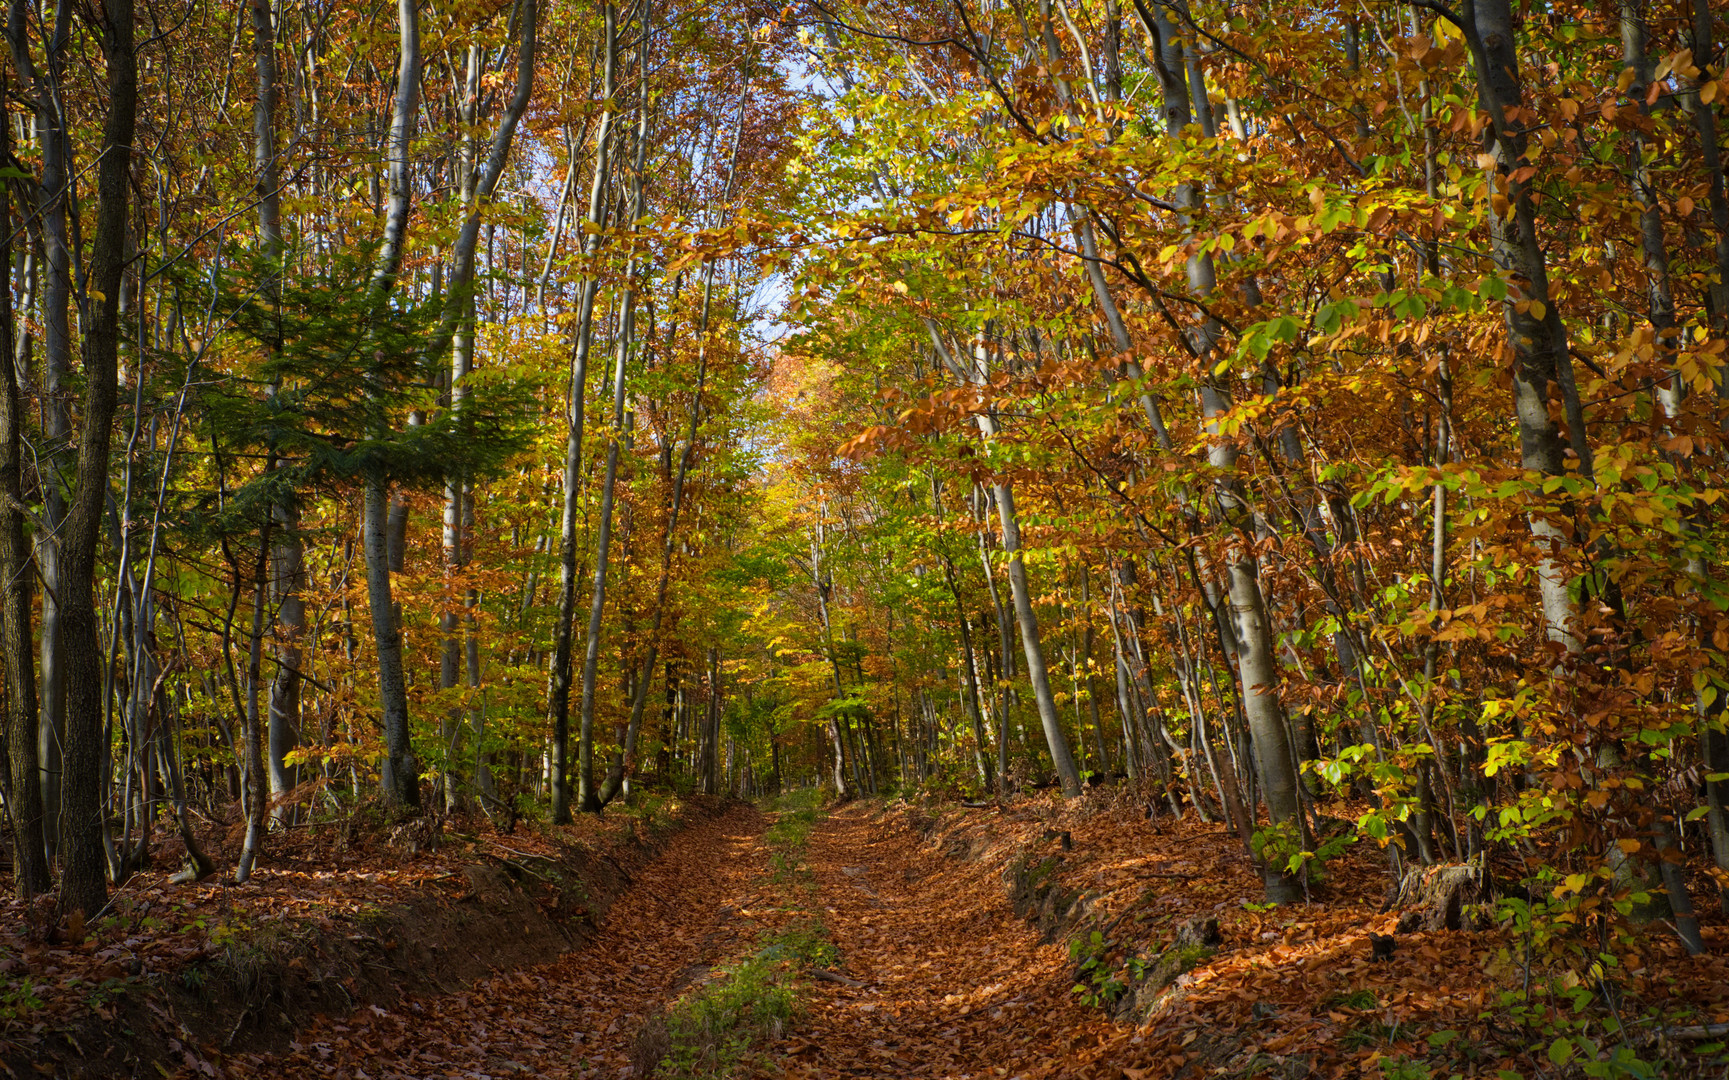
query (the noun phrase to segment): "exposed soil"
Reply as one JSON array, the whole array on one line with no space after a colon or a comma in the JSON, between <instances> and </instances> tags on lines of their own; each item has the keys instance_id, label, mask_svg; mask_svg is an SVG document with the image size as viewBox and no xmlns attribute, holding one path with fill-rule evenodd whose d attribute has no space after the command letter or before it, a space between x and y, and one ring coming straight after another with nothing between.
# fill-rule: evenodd
<instances>
[{"instance_id":1,"label":"exposed soil","mask_svg":"<svg viewBox=\"0 0 1729 1080\"><path fill-rule=\"evenodd\" d=\"M15 903L0 948L12 988L28 983L39 1002L0 1032L0 1064L13 1073L95 1077L158 1076L164 1068L210 1077L236 1055L288 1050L317 1015L389 1010L410 999L464 993L484 976L544 963L592 938L612 906L662 853L711 843L716 819L751 821L754 810L721 800L699 798L665 806L647 818L589 818L556 830L450 832L437 850L404 850L390 841L391 830L319 841L300 834L278 839L266 863L243 888L221 882L169 885L166 870L138 876L114 898L113 914L79 942L49 942Z\"/></svg>"},{"instance_id":2,"label":"exposed soil","mask_svg":"<svg viewBox=\"0 0 1729 1080\"><path fill-rule=\"evenodd\" d=\"M669 840L660 856L639 869L617 903L617 916L604 920L582 946L547 963L482 980L457 994L410 993L389 1008L372 1005L315 1021L280 1053L237 1053L225 1062L229 1076L362 1078L617 1077L627 1072L633 1043L647 1016L756 931L749 913L750 887L761 876L767 855L760 841L763 818L752 806L735 805L722 816L685 827ZM556 951L556 942L544 942L546 952Z\"/></svg>"}]
</instances>

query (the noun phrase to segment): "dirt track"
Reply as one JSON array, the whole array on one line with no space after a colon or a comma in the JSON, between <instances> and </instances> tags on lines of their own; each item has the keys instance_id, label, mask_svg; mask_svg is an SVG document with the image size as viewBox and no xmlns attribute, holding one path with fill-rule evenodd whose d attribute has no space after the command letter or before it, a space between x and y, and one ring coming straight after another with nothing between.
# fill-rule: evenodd
<instances>
[{"instance_id":1,"label":"dirt track","mask_svg":"<svg viewBox=\"0 0 1729 1080\"><path fill-rule=\"evenodd\" d=\"M804 1077L1035 1077L1061 1075L1064 1056L1078 1045L1095 1045L1107 1027L1099 1011L1084 1009L1070 990L1073 976L1065 947L1041 944L1037 930L1011 911L1002 881L979 865L947 858L921 843L909 829L862 803L837 810L811 837L808 861L817 878L823 917L842 956L845 974L863 986L818 983L810 1014L777 1063L790 1075Z\"/></svg>"},{"instance_id":2,"label":"dirt track","mask_svg":"<svg viewBox=\"0 0 1729 1080\"><path fill-rule=\"evenodd\" d=\"M680 830L661 856L641 871L589 943L542 966L481 981L465 994L407 998L395 1009L364 1008L340 1020L322 1019L302 1034L296 1049L281 1055L241 1055L226 1063L235 1077L324 1077L380 1080L503 1077L616 1078L627 1073L630 1047L645 1018L711 964L731 954L756 932L738 912L767 860L760 838L764 822L757 810L742 805L719 818Z\"/></svg>"}]
</instances>

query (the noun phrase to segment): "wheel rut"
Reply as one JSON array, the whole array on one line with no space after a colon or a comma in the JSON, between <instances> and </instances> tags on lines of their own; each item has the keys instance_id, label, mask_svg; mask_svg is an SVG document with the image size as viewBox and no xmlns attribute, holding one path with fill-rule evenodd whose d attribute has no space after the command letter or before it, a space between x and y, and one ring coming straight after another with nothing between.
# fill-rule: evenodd
<instances>
[{"instance_id":1,"label":"wheel rut","mask_svg":"<svg viewBox=\"0 0 1729 1080\"><path fill-rule=\"evenodd\" d=\"M588 943L541 965L484 979L462 993L407 997L389 1010L371 1006L341 1017L322 1017L302 1032L289 1051L279 1055L235 1055L226 1064L234 1077L329 1077L338 1080L484 1080L497 1077L617 1078L631 1075L630 1050L643 1021L757 933L747 909L767 858L761 835L767 822L755 808L742 805L715 819L685 828L670 840L663 854L641 870Z\"/></svg>"},{"instance_id":2,"label":"wheel rut","mask_svg":"<svg viewBox=\"0 0 1729 1080\"><path fill-rule=\"evenodd\" d=\"M858 986L824 980L813 985L809 1013L777 1055L776 1074L803 1077L1042 1077L1063 1075L1070 1051L1095 1044L1110 1027L1096 1010L1085 1009L1070 991L1073 977L1065 948L1041 943L1036 929L1014 915L998 876L977 864L948 859L925 847L911 830L861 803L835 810L810 838L808 861L818 883L817 907L843 960L842 974Z\"/></svg>"}]
</instances>

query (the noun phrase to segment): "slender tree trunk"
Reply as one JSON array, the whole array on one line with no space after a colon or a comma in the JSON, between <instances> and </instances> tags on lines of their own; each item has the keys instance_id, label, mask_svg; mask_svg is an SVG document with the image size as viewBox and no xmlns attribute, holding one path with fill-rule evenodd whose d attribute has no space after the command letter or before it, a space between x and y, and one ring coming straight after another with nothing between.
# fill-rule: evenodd
<instances>
[{"instance_id":1,"label":"slender tree trunk","mask_svg":"<svg viewBox=\"0 0 1729 1080\"><path fill-rule=\"evenodd\" d=\"M987 751L988 745L978 683L976 661L967 610L961 596L952 561L944 556L944 566L947 582L955 604L962 645L962 656L968 705L973 724L975 739L975 762L981 783L987 792L996 786Z\"/></svg>"},{"instance_id":2,"label":"slender tree trunk","mask_svg":"<svg viewBox=\"0 0 1729 1080\"><path fill-rule=\"evenodd\" d=\"M62 610L62 548L53 539L63 534L67 509L64 470L65 449L71 440L71 421L65 386L71 371L72 338L69 315L73 286L67 207L71 148L62 107L64 59L71 32L73 4L68 0L54 2L51 33L44 25L43 68L36 67L28 36L34 5L23 0L11 0L7 35L16 73L31 95L42 166L36 189L36 212L40 225L45 272L41 300L44 353L42 384L42 438L47 450L39 480L43 499L42 524L35 534L37 571L42 579L40 650L40 712L37 735L45 853L51 863L61 847L63 810L62 786L67 691Z\"/></svg>"},{"instance_id":3,"label":"slender tree trunk","mask_svg":"<svg viewBox=\"0 0 1729 1080\"><path fill-rule=\"evenodd\" d=\"M299 499L293 491L285 491L273 507L276 542L271 561L270 583L278 611L274 641L276 671L269 690L267 753L270 795L277 801L272 816L282 819L289 809L282 799L294 785L294 775L284 759L299 741L301 685L301 639L305 633L304 582L304 547L299 531ZM253 37L256 90L254 106L254 167L259 216L258 231L262 251L274 262L281 258L280 187L274 116L277 98L276 38L270 0L249 0ZM280 291L272 280L266 296L273 301ZM282 271L273 265L271 275Z\"/></svg>"},{"instance_id":4,"label":"slender tree trunk","mask_svg":"<svg viewBox=\"0 0 1729 1080\"><path fill-rule=\"evenodd\" d=\"M988 497L984 488L976 486L969 504L973 509L979 561L993 608L998 635L998 650L999 676L1002 684L998 689L996 715L997 741L997 786L999 794L1005 794L1008 774L1008 717L1011 694L1009 682L1015 675L1010 629L1010 617L998 590L987 544L984 505Z\"/></svg>"},{"instance_id":5,"label":"slender tree trunk","mask_svg":"<svg viewBox=\"0 0 1729 1080\"><path fill-rule=\"evenodd\" d=\"M38 757L38 709L32 644L32 569L22 502L22 457L23 425L18 370L13 360L15 347L11 288L0 289L0 366L4 367L4 380L0 382L0 636L0 648L4 649L8 783L4 796L14 835L14 886L17 897L27 900L52 886L44 839L44 811ZM12 215L10 193L0 190L0 266L11 266ZM0 118L0 158L11 158L11 124Z\"/></svg>"},{"instance_id":6,"label":"slender tree trunk","mask_svg":"<svg viewBox=\"0 0 1729 1080\"><path fill-rule=\"evenodd\" d=\"M823 528L820 515L826 511L826 504L822 504L812 541L811 556L812 583L818 599L820 619L823 625L837 707L845 695L835 649L833 631L828 608L828 596L831 585L822 578L821 559ZM828 718L828 727L834 755L833 777L838 799L845 801L855 793L847 785L844 771L846 758L840 717L837 712ZM855 760L854 767L855 777L857 770Z\"/></svg>"},{"instance_id":7,"label":"slender tree trunk","mask_svg":"<svg viewBox=\"0 0 1729 1080\"><path fill-rule=\"evenodd\" d=\"M1707 202L1714 235L1713 260L1716 272L1709 280L1706 298L1713 330L1719 337L1729 335L1729 199L1716 116L1722 102L1701 103L1698 92L1707 83L1724 78L1725 65L1710 66L1717 54L1714 39L1714 10L1709 0L1693 0L1683 8L1690 15L1687 35L1695 64L1701 68L1696 78L1688 80L1690 92L1675 97L1692 118L1699 139L1701 160L1706 174ZM1701 764L1706 775L1729 773L1729 735L1722 729L1727 696L1720 692L1708 703L1700 692L1696 697ZM1715 863L1721 869L1729 872L1729 780L1706 781L1705 785L1707 808L1706 823ZM1718 570L1701 559L1688 568L1699 581ZM1719 375L1717 390L1719 401L1729 397L1729 379ZM1729 913L1729 886L1719 886L1719 899L1722 909Z\"/></svg>"},{"instance_id":8,"label":"slender tree trunk","mask_svg":"<svg viewBox=\"0 0 1729 1080\"><path fill-rule=\"evenodd\" d=\"M629 276L643 267L634 257L626 265L626 283L621 300L612 384L612 425L603 480L599 524L581 690L579 749L578 801L584 812L599 812L604 805L594 775L594 716L598 676L598 665L609 566L617 477L626 428L626 372L634 341L636 289ZM649 129L648 75L647 62L649 9L645 6L640 30L639 115L631 180L632 194L629 215L631 223L640 219L644 209L644 167Z\"/></svg>"},{"instance_id":9,"label":"slender tree trunk","mask_svg":"<svg viewBox=\"0 0 1729 1080\"><path fill-rule=\"evenodd\" d=\"M262 845L267 809L267 781L262 743L265 733L260 714L263 641L265 635L273 515L266 518L262 531L253 582L253 610L248 654L246 707L243 716L241 764L243 772L246 830L235 876L236 884L248 881Z\"/></svg>"},{"instance_id":10,"label":"slender tree trunk","mask_svg":"<svg viewBox=\"0 0 1729 1080\"><path fill-rule=\"evenodd\" d=\"M403 638L392 594L388 553L389 512L390 500L386 481L376 476L368 476L364 485L363 538L368 584L369 608L373 625L379 686L380 710L386 750L381 779L383 793L391 802L415 810L420 809L419 780L420 766L412 748L403 659Z\"/></svg>"},{"instance_id":11,"label":"slender tree trunk","mask_svg":"<svg viewBox=\"0 0 1729 1080\"><path fill-rule=\"evenodd\" d=\"M1061 788L1066 796L1077 796L1083 792L1079 774L1069 750L1049 681L1036 614L1031 604L1030 589L1022 556L1020 531L1011 488L1005 481L993 485L1008 561L1007 571L1029 676L1047 743ZM988 423L987 437L996 435L994 420L980 415L981 429Z\"/></svg>"},{"instance_id":12,"label":"slender tree trunk","mask_svg":"<svg viewBox=\"0 0 1729 1080\"><path fill-rule=\"evenodd\" d=\"M364 478L363 539L369 608L373 622L381 716L386 752L380 784L387 800L413 810L419 810L419 764L412 752L399 615L392 593L391 571L401 560L392 554L390 479L376 466ZM412 197L411 144L418 125L421 59L417 0L398 0L399 65L386 150L389 189L382 240L372 284L373 302L382 308L395 288L402 264Z\"/></svg>"},{"instance_id":13,"label":"slender tree trunk","mask_svg":"<svg viewBox=\"0 0 1729 1080\"><path fill-rule=\"evenodd\" d=\"M559 825L571 821L568 756L570 699L577 576L578 510L581 493L582 444L585 418L585 394L598 280L592 273L586 277L581 290L568 398L568 431L564 469L564 491L561 519L559 606L550 676L549 717L552 734L552 820ZM605 215L612 112L611 101L615 86L618 46L615 8L609 3L604 9L605 25L604 68L602 92L603 109L595 138L595 160L587 214L589 230L584 253L591 258L598 252Z\"/></svg>"},{"instance_id":14,"label":"slender tree trunk","mask_svg":"<svg viewBox=\"0 0 1729 1080\"><path fill-rule=\"evenodd\" d=\"M98 205L90 259L88 321L83 347L85 395L77 461L77 487L68 515L62 543L63 571L61 604L68 679L64 807L65 869L61 884L60 909L93 917L104 907L107 893L104 871L107 832L101 802L107 755L103 744L105 681L94 589L98 538L107 497L111 431L116 406L120 300L127 253L127 205L137 106L137 81L132 0L106 0L97 25L105 62L108 99L97 178Z\"/></svg>"},{"instance_id":15,"label":"slender tree trunk","mask_svg":"<svg viewBox=\"0 0 1729 1080\"><path fill-rule=\"evenodd\" d=\"M1465 38L1472 51L1481 106L1490 119L1494 161L1489 176L1502 200L1491 204L1490 247L1497 263L1518 280L1502 306L1514 355L1513 378L1515 416L1519 431L1522 467L1560 477L1569 472L1565 456L1570 440L1564 440L1550 410L1550 385L1566 388L1572 378L1567 333L1549 289L1546 260L1538 230L1531 181L1515 178L1525 164L1527 133L1523 123L1510 117L1524 102L1510 0L1472 0L1464 8ZM1532 513L1528 524L1537 547L1539 588L1548 638L1576 654L1583 646L1573 629L1575 607L1567 586L1571 575L1562 553L1572 546L1568 534L1548 513ZM1582 419L1570 400L1564 403L1577 470L1590 476L1590 457Z\"/></svg>"},{"instance_id":16,"label":"slender tree trunk","mask_svg":"<svg viewBox=\"0 0 1729 1080\"><path fill-rule=\"evenodd\" d=\"M1036 614L1031 604L1030 589L1022 556L1020 531L1011 488L1007 481L999 480L992 484L1001 527L1012 601L1017 616L1028 673L1053 766L1064 794L1071 797L1082 794L1080 777L1063 732L1050 684ZM927 330L936 352L950 371L963 381L982 385L988 377L983 346L972 360L972 371L963 368L941 339L934 323L927 321ZM991 444L1000 434L994 413L986 409L974 417L984 443Z\"/></svg>"}]
</instances>

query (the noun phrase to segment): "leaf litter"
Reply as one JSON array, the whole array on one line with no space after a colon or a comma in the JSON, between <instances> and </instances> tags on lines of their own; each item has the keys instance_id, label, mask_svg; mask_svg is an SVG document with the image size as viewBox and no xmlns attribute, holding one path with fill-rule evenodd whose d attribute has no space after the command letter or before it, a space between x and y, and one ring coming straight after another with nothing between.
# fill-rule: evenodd
<instances>
[{"instance_id":1,"label":"leaf litter","mask_svg":"<svg viewBox=\"0 0 1729 1080\"><path fill-rule=\"evenodd\" d=\"M837 809L811 833L800 869L815 890L789 904L788 886L765 882L764 816L746 805L680 830L635 877L585 945L539 966L486 978L457 994L418 994L313 1021L283 1054L186 1053L180 1076L353 1078L632 1077L632 1043L646 1020L794 919L818 915L840 958L832 970L812 971L800 1020L776 1046L744 1058L738 1075L777 1077L1101 1078L1123 1080L1222 1075L1379 1076L1383 1065L1455 1044L1471 1053L1454 1062L1460 1075L1533 1074L1542 1046L1498 1004L1518 973L1506 964L1520 944L1509 929L1399 933L1391 959L1375 963L1370 936L1395 933L1399 913L1383 910L1388 878L1383 855L1362 844L1332 862L1308 903L1266 910L1258 876L1224 827L1190 818L1149 820L1133 798L1096 795L1072 802L1040 797L969 809L854 803ZM1082 1001L1068 940L1102 927L1114 962L1157 953L1182 919L1216 918L1223 943L1125 1023ZM1690 959L1663 933L1648 934L1626 953L1622 989L1646 1009L1709 1024L1729 1022L1729 930L1720 914L1702 913L1711 955ZM404 879L461 890L444 855L424 856L395 870L355 859L302 893L315 870L278 869L244 900L251 912L339 931L345 904L361 909ZM95 932L81 945L30 948L51 997L66 982L53 961L86 973L115 962L115 946L164 965L209 950L209 935L188 929L108 942ZM1053 860L1057 881L1079 899L1068 922L1016 915L1008 881L1030 855ZM480 837L523 858L541 855L536 836ZM215 904L219 885L175 893L181 905ZM160 886L145 884L133 896L158 903Z\"/></svg>"}]
</instances>

